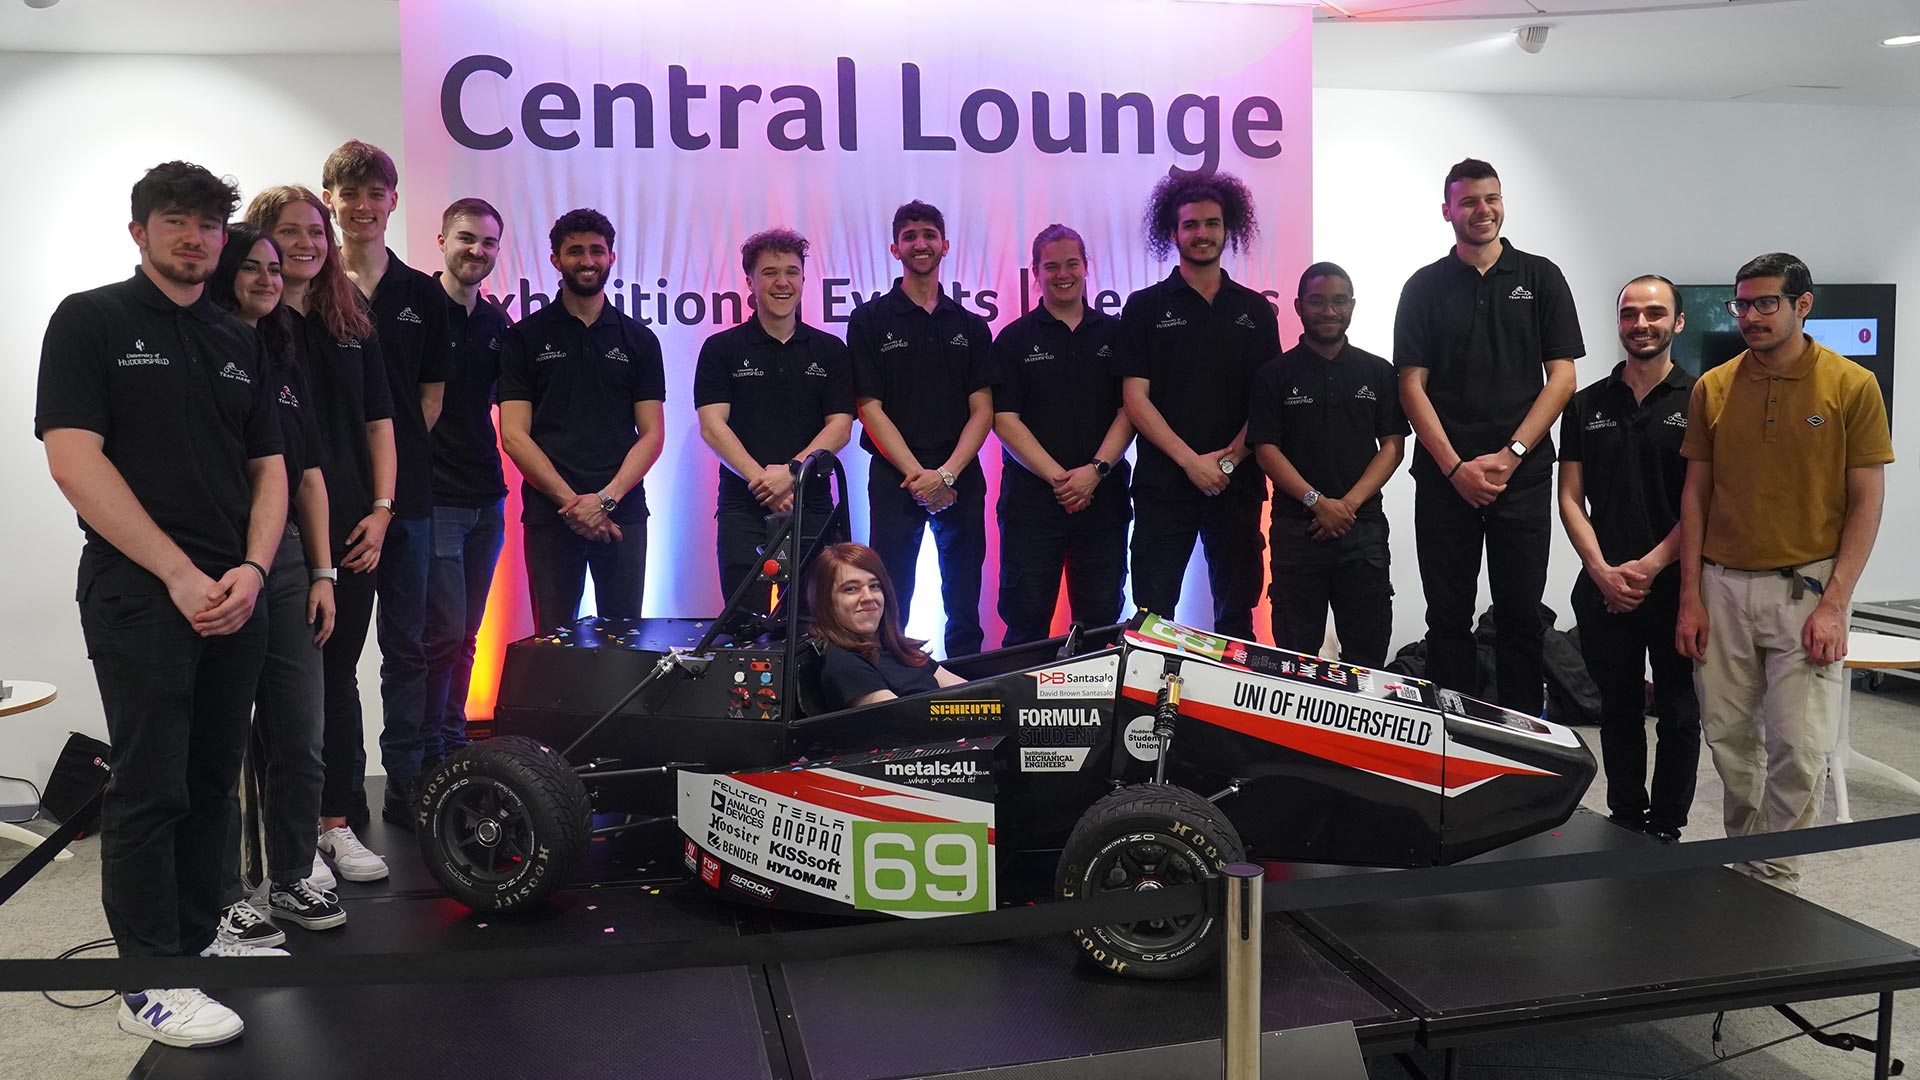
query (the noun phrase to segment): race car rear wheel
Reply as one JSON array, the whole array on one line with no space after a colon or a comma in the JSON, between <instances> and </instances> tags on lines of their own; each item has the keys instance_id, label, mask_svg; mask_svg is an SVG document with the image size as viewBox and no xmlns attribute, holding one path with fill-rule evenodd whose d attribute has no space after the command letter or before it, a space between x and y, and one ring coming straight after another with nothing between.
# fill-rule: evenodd
<instances>
[{"instance_id":1,"label":"race car rear wheel","mask_svg":"<svg viewBox=\"0 0 1920 1080\"><path fill-rule=\"evenodd\" d=\"M1244 859L1244 846L1230 822L1213 805L1190 791L1164 783L1126 786L1097 801L1077 822L1063 849L1056 880L1057 895L1064 900L1173 887L1218 876L1225 865ZM1210 969L1219 954L1221 936L1216 918L1205 912L1177 918L1092 927L1073 931L1084 960L1112 973L1141 978L1174 979L1189 977Z\"/></svg>"},{"instance_id":2,"label":"race car rear wheel","mask_svg":"<svg viewBox=\"0 0 1920 1080\"><path fill-rule=\"evenodd\" d=\"M527 737L504 737L470 745L441 762L423 780L415 828L421 852L432 875L456 900L478 911L509 912L533 907L570 880L583 859L590 839L591 809L586 790L575 772L558 753Z\"/></svg>"}]
</instances>

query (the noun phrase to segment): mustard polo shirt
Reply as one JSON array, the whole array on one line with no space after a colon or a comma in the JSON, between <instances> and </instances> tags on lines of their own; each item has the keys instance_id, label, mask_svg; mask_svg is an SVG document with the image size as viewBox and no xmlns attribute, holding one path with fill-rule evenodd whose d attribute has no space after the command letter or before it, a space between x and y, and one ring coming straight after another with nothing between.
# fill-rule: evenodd
<instances>
[{"instance_id":1,"label":"mustard polo shirt","mask_svg":"<svg viewBox=\"0 0 1920 1080\"><path fill-rule=\"evenodd\" d=\"M1688 429L1680 451L1687 460L1713 463L1713 486L1702 551L1705 559L1730 568L1756 570L1793 566L1828 558L1836 554L1847 509L1846 470L1890 463L1894 460L1884 402L1876 378L1864 367L1807 338L1805 351L1787 372L1775 376L1745 352L1700 376L1691 394Z\"/></svg>"}]
</instances>

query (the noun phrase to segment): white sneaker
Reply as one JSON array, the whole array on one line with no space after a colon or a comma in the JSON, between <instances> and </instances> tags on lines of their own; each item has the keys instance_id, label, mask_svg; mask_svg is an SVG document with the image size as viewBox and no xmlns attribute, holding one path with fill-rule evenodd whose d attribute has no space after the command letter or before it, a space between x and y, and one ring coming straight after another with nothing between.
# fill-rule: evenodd
<instances>
[{"instance_id":1,"label":"white sneaker","mask_svg":"<svg viewBox=\"0 0 1920 1080\"><path fill-rule=\"evenodd\" d=\"M227 957L231 958L250 957L291 956L287 950L279 948L258 946L235 941L228 941L216 936L215 940L197 954L201 957Z\"/></svg>"},{"instance_id":2,"label":"white sneaker","mask_svg":"<svg viewBox=\"0 0 1920 1080\"><path fill-rule=\"evenodd\" d=\"M384 859L364 846L350 827L343 826L327 830L320 835L318 842L319 850L331 856L340 877L357 882L380 880L388 876L388 869Z\"/></svg>"},{"instance_id":3,"label":"white sneaker","mask_svg":"<svg viewBox=\"0 0 1920 1080\"><path fill-rule=\"evenodd\" d=\"M240 900L225 910L217 926L217 937L221 940L255 946L271 947L285 943L286 935L270 921L268 916L247 900Z\"/></svg>"},{"instance_id":4,"label":"white sneaker","mask_svg":"<svg viewBox=\"0 0 1920 1080\"><path fill-rule=\"evenodd\" d=\"M122 1031L175 1047L188 1048L220 1045L238 1038L244 1030L243 1022L234 1012L197 989L152 989L141 992L122 994L117 1023Z\"/></svg>"},{"instance_id":5,"label":"white sneaker","mask_svg":"<svg viewBox=\"0 0 1920 1080\"><path fill-rule=\"evenodd\" d=\"M338 883L333 871L326 863L322 854L316 849L313 861L312 871L306 880L316 889L324 891L336 889Z\"/></svg>"}]
</instances>

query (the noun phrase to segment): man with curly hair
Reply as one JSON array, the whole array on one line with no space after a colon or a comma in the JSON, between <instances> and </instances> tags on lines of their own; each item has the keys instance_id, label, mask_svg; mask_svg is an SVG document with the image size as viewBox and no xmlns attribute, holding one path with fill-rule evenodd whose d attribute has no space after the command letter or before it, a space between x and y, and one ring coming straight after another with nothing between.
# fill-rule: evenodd
<instances>
[{"instance_id":1,"label":"man with curly hair","mask_svg":"<svg viewBox=\"0 0 1920 1080\"><path fill-rule=\"evenodd\" d=\"M1141 437L1133 489L1135 520L1131 555L1134 600L1137 608L1173 617L1196 536L1204 547L1214 608L1213 630L1250 641L1254 636L1252 617L1262 582L1260 514L1267 495L1266 478L1258 467L1239 468L1252 455L1244 440L1253 373L1280 353L1276 314L1263 295L1232 280L1219 263L1224 247L1245 251L1258 231L1251 194L1241 181L1226 173L1166 177L1152 191L1143 222L1150 250L1160 259L1177 248L1180 261L1166 279L1130 295L1123 309L1114 370L1122 379L1125 414Z\"/></svg>"}]
</instances>

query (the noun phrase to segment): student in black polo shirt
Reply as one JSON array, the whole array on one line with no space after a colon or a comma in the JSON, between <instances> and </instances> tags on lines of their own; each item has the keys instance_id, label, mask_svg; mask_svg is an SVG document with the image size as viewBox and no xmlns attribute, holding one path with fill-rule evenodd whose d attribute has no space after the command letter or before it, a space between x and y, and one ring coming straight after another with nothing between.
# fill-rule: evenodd
<instances>
[{"instance_id":1,"label":"student in black polo shirt","mask_svg":"<svg viewBox=\"0 0 1920 1080\"><path fill-rule=\"evenodd\" d=\"M1131 294L1123 308L1115 371L1122 376L1126 415L1140 436L1133 488L1135 519L1132 544L1133 595L1136 607L1173 618L1196 537L1204 546L1214 607L1213 630L1232 636L1253 640L1252 615L1262 583L1260 509L1267 495L1266 478L1258 468L1240 468L1252 454L1244 441L1250 388L1255 371L1280 353L1276 314L1263 296L1231 279L1219 264L1224 246L1245 251L1258 231L1251 195L1237 177L1216 174L1164 177L1151 194L1145 218L1148 246L1158 259L1177 249L1180 261L1167 279Z\"/></svg>"},{"instance_id":2,"label":"student in black polo shirt","mask_svg":"<svg viewBox=\"0 0 1920 1080\"><path fill-rule=\"evenodd\" d=\"M1389 361L1351 345L1347 339L1355 298L1350 276L1336 264L1325 262L1310 265L1300 279L1294 307L1305 329L1299 344L1255 375L1246 439L1275 488L1269 533L1272 555L1272 631L1278 647L1314 655L1322 649L1329 605L1335 616L1343 662L1378 668L1386 662L1392 624L1389 529L1379 492L1403 459L1407 424L1399 406L1394 370Z\"/></svg>"},{"instance_id":3,"label":"student in black polo shirt","mask_svg":"<svg viewBox=\"0 0 1920 1080\"><path fill-rule=\"evenodd\" d=\"M275 186L258 193L247 207L247 221L271 234L282 253L283 305L297 362L306 373L324 448L321 463L328 496L329 538L339 577L334 587L336 614L334 630L322 647L325 722L318 848L333 856L341 877L356 881L378 880L388 873L383 859L366 848L356 833L367 825L364 801L354 788L361 771L364 740L357 673L373 611L376 577L392 512L394 473L393 407L380 348L365 303L344 273L324 202L303 186ZM333 872L317 854L312 873L323 889L334 885Z\"/></svg>"},{"instance_id":4,"label":"student in black polo shirt","mask_svg":"<svg viewBox=\"0 0 1920 1080\"><path fill-rule=\"evenodd\" d=\"M1694 686L1692 664L1675 649L1680 590L1680 512L1687 465L1681 454L1694 378L1671 361L1672 338L1686 325L1678 291L1664 276L1644 275L1628 283L1618 296L1618 333L1627 358L1607 376L1575 394L1560 420L1559 504L1563 525L1585 568L1571 593L1582 653L1602 696L1601 743L1610 815L1616 823L1674 842L1686 824L1695 789L1701 733L1701 712ZM1651 664L1657 721L1651 799L1648 792L1644 673Z\"/></svg>"},{"instance_id":5,"label":"student in black polo shirt","mask_svg":"<svg viewBox=\"0 0 1920 1080\"><path fill-rule=\"evenodd\" d=\"M444 294L430 276L405 264L385 243L389 216L397 204L397 170L391 157L375 146L354 139L338 147L324 162L322 197L338 216L346 273L371 304L394 404L394 431L397 465L393 511L377 579L379 603L375 632L380 646L383 722L380 745L387 786L383 817L405 829L411 826L411 806L421 769L427 670L423 645L432 536L432 452L428 434L438 420L452 360ZM355 793L364 791L362 775Z\"/></svg>"},{"instance_id":6,"label":"student in black polo shirt","mask_svg":"<svg viewBox=\"0 0 1920 1080\"><path fill-rule=\"evenodd\" d=\"M1575 388L1574 359L1585 354L1573 301L1561 270L1547 259L1518 250L1499 235L1505 216L1500 181L1491 165L1469 157L1451 168L1444 183L1443 217L1452 224L1456 244L1445 256L1414 273L1403 288L1395 321L1395 355L1402 406L1419 440L1414 459L1416 548L1427 606L1427 677L1443 686L1471 694L1479 691L1472 629L1482 548L1486 549L1496 635L1496 703L1537 716L1545 703L1540 602L1545 585L1551 528L1551 426Z\"/></svg>"},{"instance_id":7,"label":"student in black polo shirt","mask_svg":"<svg viewBox=\"0 0 1920 1080\"><path fill-rule=\"evenodd\" d=\"M525 557L536 629L544 632L576 621L588 569L593 573L598 616L611 619L639 619L645 583L648 509L642 480L663 449L664 371L660 347L654 333L607 302L603 290L614 261L614 225L595 209L575 209L561 216L550 229L551 261L563 278L555 300L509 328L503 343L499 386L501 443L522 474Z\"/></svg>"},{"instance_id":8,"label":"student in black polo shirt","mask_svg":"<svg viewBox=\"0 0 1920 1080\"><path fill-rule=\"evenodd\" d=\"M722 597L730 597L739 583L755 572L769 514L792 510L793 464L819 448L839 452L850 438L853 404L851 373L846 346L837 338L805 324L799 317L808 240L792 230L772 229L754 234L741 246L742 262L753 301L754 315L739 326L711 335L702 347L695 371L694 394L701 437L721 461L715 531ZM826 478L821 476L806 498L806 509L818 525L830 507Z\"/></svg>"},{"instance_id":9,"label":"student in black polo shirt","mask_svg":"<svg viewBox=\"0 0 1920 1080\"><path fill-rule=\"evenodd\" d=\"M433 465L433 553L429 568L424 647L427 669L422 756L423 770L467 744L465 711L475 647L504 538L504 500L507 493L493 417L501 348L509 323L501 308L479 295L478 287L496 265L503 227L501 214L486 200L465 197L450 204L443 214L439 243L446 269L435 275L442 289L454 356L440 417L431 434Z\"/></svg>"},{"instance_id":10,"label":"student in black polo shirt","mask_svg":"<svg viewBox=\"0 0 1920 1080\"><path fill-rule=\"evenodd\" d=\"M985 478L976 458L993 423L991 387L998 379L991 357L991 331L983 318L966 311L941 291L937 273L950 245L939 209L916 199L895 210L889 252L901 262L903 274L890 291L854 310L848 328L854 387L863 433L861 444L873 457L868 476L869 544L879 553L898 594L903 625L915 591L917 559L924 527L931 526L938 551L946 620L945 653L949 658L979 653L983 643L978 611L986 547L984 525Z\"/></svg>"},{"instance_id":11,"label":"student in black polo shirt","mask_svg":"<svg viewBox=\"0 0 1920 1080\"><path fill-rule=\"evenodd\" d=\"M1004 647L1049 637L1064 566L1072 619L1092 628L1117 623L1121 610L1127 524L1131 515L1125 450L1134 432L1121 407L1119 383L1110 370L1120 321L1095 311L1084 301L1088 260L1083 238L1072 228L1053 223L1033 239L1033 271L1043 287L1042 305L1015 320L997 338L994 348L1002 380L994 389L995 429L1005 453L997 513L1002 537L999 610L1006 627Z\"/></svg>"},{"instance_id":12,"label":"student in black polo shirt","mask_svg":"<svg viewBox=\"0 0 1920 1080\"><path fill-rule=\"evenodd\" d=\"M205 296L238 194L200 166L175 161L152 168L133 188L130 231L142 258L130 280L66 297L49 322L41 355L34 430L45 443L52 476L78 514L85 537L76 593L110 738L110 779L101 811L101 902L122 957L285 954L217 939L233 800L266 642L264 613L255 606L283 531L287 502L282 446L258 337ZM237 1015L194 988L124 991L117 1021L122 1030L179 1047L214 1045L237 1038L244 1027Z\"/></svg>"}]
</instances>

